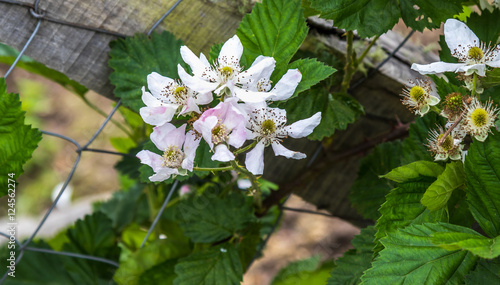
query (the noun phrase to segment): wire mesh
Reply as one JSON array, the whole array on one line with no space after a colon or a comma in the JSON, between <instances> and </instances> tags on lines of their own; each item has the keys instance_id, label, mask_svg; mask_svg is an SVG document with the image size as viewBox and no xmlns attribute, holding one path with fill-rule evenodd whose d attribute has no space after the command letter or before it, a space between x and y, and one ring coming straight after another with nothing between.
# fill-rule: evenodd
<instances>
[{"instance_id":1,"label":"wire mesh","mask_svg":"<svg viewBox=\"0 0 500 285\"><path fill-rule=\"evenodd\" d=\"M19 247L19 253L16 259L15 264L17 265L22 259L24 252L29 251L60 255L96 261L119 267L119 264L114 261L99 257L69 252L31 247L29 246L49 217L72 179L81 159L83 152L96 152L113 155L128 156L132 156L129 154L116 152L107 150L90 148L89 147L106 126L122 103L119 100L114 108L93 135L83 146L73 139L64 135L42 130L42 135L56 137L70 142L76 146L77 157L64 183L57 196L34 231L26 241L21 244L16 238L16 242ZM22 6L29 10L30 15L37 20L36 24L31 35L20 52L15 60L4 75L5 79L9 76L30 44L36 39L36 35L44 21L55 23L62 25L78 28L111 35L123 38L126 36L112 31L64 21L48 17L44 11L39 10L39 4L41 0L37 0L32 4L27 3L14 0L0 0L0 3L3 3ZM279 213L277 219L268 235L260 246L257 253L248 265L247 270L265 247L267 242L276 229L279 222L282 217L285 210L333 217L332 215L324 213L301 209L297 209L284 206L289 196L279 204ZM178 181L175 181L150 227L146 236L142 242L141 247L143 247L149 236L155 227L158 221L178 184ZM179 0L166 11L162 16L145 34L150 35L167 16L183 1ZM380 63L369 75L371 75L388 61L406 42L413 33L413 30L399 45L393 52L389 54L387 59ZM309 161L307 167L311 167L322 149L318 149ZM5 281L10 271L10 269L5 272L0 280L0 285ZM10 239L10 235L0 231L0 236ZM355 83L351 88L356 88L362 81Z\"/></svg>"}]
</instances>

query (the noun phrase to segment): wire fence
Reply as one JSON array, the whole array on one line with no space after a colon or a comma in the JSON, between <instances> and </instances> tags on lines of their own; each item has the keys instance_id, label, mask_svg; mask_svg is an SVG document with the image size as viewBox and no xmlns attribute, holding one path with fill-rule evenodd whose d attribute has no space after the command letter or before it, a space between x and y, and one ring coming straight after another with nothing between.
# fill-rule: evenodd
<instances>
[{"instance_id":1,"label":"wire fence","mask_svg":"<svg viewBox=\"0 0 500 285\"><path fill-rule=\"evenodd\" d=\"M119 267L118 263L112 260L99 257L70 252L60 251L31 247L29 246L45 223L47 219L52 213L58 202L72 179L84 152L98 152L111 155L129 156L129 154L122 153L101 149L90 148L90 146L107 125L115 113L122 104L119 100L114 108L93 135L83 146L75 140L64 135L42 130L42 135L56 137L69 142L76 146L77 157L60 191L36 228L26 241L22 243L16 239L15 242L19 246L15 266L21 261L24 253L28 251L59 255L96 261ZM36 24L31 35L20 52L15 60L4 75L5 79L9 76L30 44L36 39L36 35L43 23L45 21L101 33L112 35L118 37L123 38L126 36L112 31L64 21L53 18L47 16L45 11L39 9L40 0L36 0L33 4L11 0L0 0L0 3L4 3L26 7L33 18L37 20ZM336 217L330 214L302 209L298 209L284 206L290 195L279 204L279 214L270 232L260 246L257 253L247 267L247 271L254 261L261 253L271 236L275 231L283 215L284 211L292 211L302 213L313 214L331 217ZM159 220L178 185L178 181L175 181L171 187L167 196L141 244L142 249L149 237ZM145 34L150 35L158 26L183 0L177 0ZM413 33L413 30L386 59L370 72L369 76L382 67L406 42ZM321 147L319 147L309 161L306 167L311 167L321 151ZM5 272L0 280L0 285L4 282L8 276L10 269ZM358 82L354 83L351 90L359 86L365 80L363 79ZM0 231L0 236L10 239L10 235Z\"/></svg>"}]
</instances>

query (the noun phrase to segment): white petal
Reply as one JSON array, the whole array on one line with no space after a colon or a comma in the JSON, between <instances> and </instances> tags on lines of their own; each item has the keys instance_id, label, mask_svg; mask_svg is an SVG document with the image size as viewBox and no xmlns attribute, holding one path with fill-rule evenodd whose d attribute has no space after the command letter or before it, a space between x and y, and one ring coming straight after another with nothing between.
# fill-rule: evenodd
<instances>
[{"instance_id":1,"label":"white petal","mask_svg":"<svg viewBox=\"0 0 500 285\"><path fill-rule=\"evenodd\" d=\"M233 61L235 61L239 63L241 56L243 52L243 47L237 35L235 35L227 41L223 45L219 54L218 60L220 65L224 66L231 65L227 63L229 63Z\"/></svg>"},{"instance_id":2,"label":"white petal","mask_svg":"<svg viewBox=\"0 0 500 285\"><path fill-rule=\"evenodd\" d=\"M306 158L306 155L302 153L294 151L289 150L279 143L275 142L272 142L271 144L275 155L279 156L283 156L289 158L297 159L301 159Z\"/></svg>"},{"instance_id":3,"label":"white petal","mask_svg":"<svg viewBox=\"0 0 500 285\"><path fill-rule=\"evenodd\" d=\"M245 122L242 122L242 123L232 130L231 134L230 134L228 139L228 143L236 148L237 148L241 147L246 140L247 138L247 130L245 127Z\"/></svg>"},{"instance_id":4,"label":"white petal","mask_svg":"<svg viewBox=\"0 0 500 285\"><path fill-rule=\"evenodd\" d=\"M140 110L140 114L143 120L148 124L156 126L159 126L171 121L177 109L177 105L165 104L164 106L154 107L142 107Z\"/></svg>"},{"instance_id":5,"label":"white petal","mask_svg":"<svg viewBox=\"0 0 500 285\"><path fill-rule=\"evenodd\" d=\"M262 62L263 61L270 61L268 60L272 59L272 64L268 64L271 62L269 62L265 64L266 68L263 69L260 73L260 78L256 79L257 80L261 78L269 79L270 78L275 67L275 62L274 58L261 55L259 55L254 61L249 69L250 69L254 66L256 66Z\"/></svg>"},{"instance_id":6,"label":"white petal","mask_svg":"<svg viewBox=\"0 0 500 285\"><path fill-rule=\"evenodd\" d=\"M210 67L210 64L208 60L204 54L202 53L200 53L200 57L199 58L200 60L205 66Z\"/></svg>"},{"instance_id":7,"label":"white petal","mask_svg":"<svg viewBox=\"0 0 500 285\"><path fill-rule=\"evenodd\" d=\"M471 65L466 65L458 69L457 72L465 72L465 75L470 75L474 73L476 73L480 76L485 76L485 64L475 64Z\"/></svg>"},{"instance_id":8,"label":"white petal","mask_svg":"<svg viewBox=\"0 0 500 285\"><path fill-rule=\"evenodd\" d=\"M172 145L176 146L180 149L182 149L182 145L185 139L185 132L186 124L183 124L181 127L177 128L173 125L169 123L153 128L153 132L150 136L150 138L157 148L163 151L165 151L168 147Z\"/></svg>"},{"instance_id":9,"label":"white petal","mask_svg":"<svg viewBox=\"0 0 500 285\"><path fill-rule=\"evenodd\" d=\"M178 74L182 82L191 89L197 92L201 93L205 93L213 91L218 85L218 83L212 83L204 80L198 77L189 75L179 63L178 68Z\"/></svg>"},{"instance_id":10,"label":"white petal","mask_svg":"<svg viewBox=\"0 0 500 285\"><path fill-rule=\"evenodd\" d=\"M237 97L244 102L249 103L256 103L263 102L269 98L274 93L266 92L256 92L243 89L236 87L234 89L236 96Z\"/></svg>"},{"instance_id":11,"label":"white petal","mask_svg":"<svg viewBox=\"0 0 500 285\"><path fill-rule=\"evenodd\" d=\"M142 164L144 164L148 165L152 167L153 171L157 172L158 170L162 168L163 158L159 155L150 151L146 150L142 150L136 155L140 160Z\"/></svg>"},{"instance_id":12,"label":"white petal","mask_svg":"<svg viewBox=\"0 0 500 285\"><path fill-rule=\"evenodd\" d=\"M213 160L224 162L226 162L234 160L235 158L234 154L229 150L227 146L223 144L220 144L215 147L214 155L210 158Z\"/></svg>"},{"instance_id":13,"label":"white petal","mask_svg":"<svg viewBox=\"0 0 500 285\"><path fill-rule=\"evenodd\" d=\"M180 50L181 56L185 62L189 65L194 75L200 77L206 69L210 67L208 64L208 66L199 58L186 46L182 46Z\"/></svg>"},{"instance_id":14,"label":"white petal","mask_svg":"<svg viewBox=\"0 0 500 285\"><path fill-rule=\"evenodd\" d=\"M243 87L250 86L254 86L257 84L258 80L262 78L269 79L271 75L274 70L276 62L273 57L259 57L259 61L257 64L253 64L249 69L239 74L238 77L237 82L243 85Z\"/></svg>"},{"instance_id":15,"label":"white petal","mask_svg":"<svg viewBox=\"0 0 500 285\"><path fill-rule=\"evenodd\" d=\"M197 105L205 105L211 103L213 100L213 96L211 92L207 92L205 93L201 93L197 94L195 101Z\"/></svg>"},{"instance_id":16,"label":"white petal","mask_svg":"<svg viewBox=\"0 0 500 285\"><path fill-rule=\"evenodd\" d=\"M146 106L151 107L155 107L162 106L162 104L160 100L159 100L150 93L146 91L145 92L145 87L142 87L142 100Z\"/></svg>"},{"instance_id":17,"label":"white petal","mask_svg":"<svg viewBox=\"0 0 500 285\"><path fill-rule=\"evenodd\" d=\"M218 122L218 118L215 116L209 116L207 117L201 118L196 121L193 123L193 127L197 132L201 133L204 139L210 147L212 150L214 146L212 140L212 129L216 126Z\"/></svg>"},{"instance_id":18,"label":"white petal","mask_svg":"<svg viewBox=\"0 0 500 285\"><path fill-rule=\"evenodd\" d=\"M162 169L153 175L149 177L149 180L153 182L160 182L168 179L171 175L175 175L179 174L179 173L177 169L169 168L162 168Z\"/></svg>"},{"instance_id":19,"label":"white petal","mask_svg":"<svg viewBox=\"0 0 500 285\"><path fill-rule=\"evenodd\" d=\"M264 146L263 142L259 142L252 150L247 153L245 161L245 165L248 171L249 170L252 174L256 175L260 175L263 174L264 166L264 150L265 146Z\"/></svg>"},{"instance_id":20,"label":"white petal","mask_svg":"<svg viewBox=\"0 0 500 285\"><path fill-rule=\"evenodd\" d=\"M289 126L288 127L288 133L290 137L297 138L301 138L307 136L313 132L314 128L320 124L321 120L321 112L318 112L309 118L298 121Z\"/></svg>"},{"instance_id":21,"label":"white petal","mask_svg":"<svg viewBox=\"0 0 500 285\"><path fill-rule=\"evenodd\" d=\"M198 148L201 139L196 137L195 133L191 130L186 135L184 146L183 150L184 150L185 157L183 161L182 162L182 168L191 171L193 170L193 166L197 148Z\"/></svg>"},{"instance_id":22,"label":"white petal","mask_svg":"<svg viewBox=\"0 0 500 285\"><path fill-rule=\"evenodd\" d=\"M181 112L178 114L180 115L191 112L200 113L200 110L194 98L192 97L188 97L187 100L186 104L183 108Z\"/></svg>"},{"instance_id":23,"label":"white petal","mask_svg":"<svg viewBox=\"0 0 500 285\"><path fill-rule=\"evenodd\" d=\"M163 76L155 72L153 72L147 76L148 89L150 90L154 97L159 98L161 98L161 94L163 89L167 86L173 83L174 81L173 79Z\"/></svg>"},{"instance_id":24,"label":"white petal","mask_svg":"<svg viewBox=\"0 0 500 285\"><path fill-rule=\"evenodd\" d=\"M446 72L454 72L467 65L464 63L453 63L439 62L435 62L433 63L424 65L418 64L412 64L411 69L412 69L424 75L427 74L434 74Z\"/></svg>"},{"instance_id":25,"label":"white petal","mask_svg":"<svg viewBox=\"0 0 500 285\"><path fill-rule=\"evenodd\" d=\"M491 61L485 64L491 67L498 68L500 68L500 59L499 59L495 61Z\"/></svg>"},{"instance_id":26,"label":"white petal","mask_svg":"<svg viewBox=\"0 0 500 285\"><path fill-rule=\"evenodd\" d=\"M292 70L288 70L286 74L282 77L271 91L271 93L275 93L268 99L272 101L277 101L286 100L292 96L300 81L301 81L302 75L298 69L294 69Z\"/></svg>"},{"instance_id":27,"label":"white petal","mask_svg":"<svg viewBox=\"0 0 500 285\"><path fill-rule=\"evenodd\" d=\"M444 25L444 34L445 40L452 53L456 50L460 50L468 46L468 47L479 46L480 42L477 36L462 22L455 19L448 19ZM464 51L468 53L468 48Z\"/></svg>"}]
</instances>

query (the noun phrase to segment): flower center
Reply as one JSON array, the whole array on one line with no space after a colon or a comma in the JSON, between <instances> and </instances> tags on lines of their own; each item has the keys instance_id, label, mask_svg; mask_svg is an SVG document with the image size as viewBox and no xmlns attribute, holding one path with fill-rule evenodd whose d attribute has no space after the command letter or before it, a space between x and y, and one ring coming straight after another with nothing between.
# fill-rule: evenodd
<instances>
[{"instance_id":1,"label":"flower center","mask_svg":"<svg viewBox=\"0 0 500 285\"><path fill-rule=\"evenodd\" d=\"M425 95L425 90L420 86L415 86L410 89L410 95L416 102L420 102L424 99Z\"/></svg>"},{"instance_id":2,"label":"flower center","mask_svg":"<svg viewBox=\"0 0 500 285\"><path fill-rule=\"evenodd\" d=\"M275 133L276 129L276 125L274 121L269 119L263 121L262 126L262 134L265 136L267 136L271 134Z\"/></svg>"},{"instance_id":3,"label":"flower center","mask_svg":"<svg viewBox=\"0 0 500 285\"><path fill-rule=\"evenodd\" d=\"M485 125L487 123L489 116L486 110L482 108L477 108L472 112L471 117L472 122L475 127L481 127Z\"/></svg>"},{"instance_id":4,"label":"flower center","mask_svg":"<svg viewBox=\"0 0 500 285\"><path fill-rule=\"evenodd\" d=\"M183 153L177 146L171 145L166 150L162 156L164 160L163 165L167 167L174 168L178 168L182 165L182 161L184 157Z\"/></svg>"},{"instance_id":5,"label":"flower center","mask_svg":"<svg viewBox=\"0 0 500 285\"><path fill-rule=\"evenodd\" d=\"M234 69L228 66L225 66L220 69L220 71L222 76L228 78L232 75L234 70L232 70Z\"/></svg>"},{"instance_id":6,"label":"flower center","mask_svg":"<svg viewBox=\"0 0 500 285\"><path fill-rule=\"evenodd\" d=\"M228 138L228 131L225 125L218 123L212 130L212 141L214 144L218 144L227 140Z\"/></svg>"},{"instance_id":7,"label":"flower center","mask_svg":"<svg viewBox=\"0 0 500 285\"><path fill-rule=\"evenodd\" d=\"M482 59L484 55L483 51L478 47L471 47L468 52L468 55L469 59L475 60L478 61Z\"/></svg>"},{"instance_id":8,"label":"flower center","mask_svg":"<svg viewBox=\"0 0 500 285\"><path fill-rule=\"evenodd\" d=\"M451 135L448 135L444 140L441 146L442 149L447 152L453 149L454 144L453 143L453 139ZM438 138L438 142L444 135L444 134L440 134Z\"/></svg>"}]
</instances>

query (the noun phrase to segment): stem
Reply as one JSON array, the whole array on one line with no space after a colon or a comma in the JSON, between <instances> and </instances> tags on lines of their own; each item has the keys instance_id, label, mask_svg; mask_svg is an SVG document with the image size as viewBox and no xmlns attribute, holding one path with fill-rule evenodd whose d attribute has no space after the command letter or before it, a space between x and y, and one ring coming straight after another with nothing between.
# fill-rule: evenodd
<instances>
[{"instance_id":1,"label":"stem","mask_svg":"<svg viewBox=\"0 0 500 285\"><path fill-rule=\"evenodd\" d=\"M107 114L89 101L84 96L80 96L86 105L88 106L99 114L106 118L107 118L108 114ZM133 139L133 138L132 134L119 123L115 120L114 119L110 119L111 122L126 134L129 138Z\"/></svg>"},{"instance_id":2,"label":"stem","mask_svg":"<svg viewBox=\"0 0 500 285\"><path fill-rule=\"evenodd\" d=\"M193 171L197 170L198 171L223 171L232 170L234 169L233 166L227 166L225 167L208 168L197 167L193 167Z\"/></svg>"},{"instance_id":3,"label":"stem","mask_svg":"<svg viewBox=\"0 0 500 285\"><path fill-rule=\"evenodd\" d=\"M448 128L441 138L438 140L437 145L440 146L443 144L446 138L451 132L460 122L463 118L465 114L466 110L464 110L456 120L450 128Z\"/></svg>"},{"instance_id":4,"label":"stem","mask_svg":"<svg viewBox=\"0 0 500 285\"><path fill-rule=\"evenodd\" d=\"M476 88L477 84L477 73L474 73L473 80L473 84L471 92L471 97L474 97L475 95ZM480 96L478 93L478 98L480 101Z\"/></svg>"},{"instance_id":5,"label":"stem","mask_svg":"<svg viewBox=\"0 0 500 285\"><path fill-rule=\"evenodd\" d=\"M234 155L237 155L246 151L254 147L257 143L257 141L254 141L253 143L247 146L240 149L233 151Z\"/></svg>"},{"instance_id":6,"label":"stem","mask_svg":"<svg viewBox=\"0 0 500 285\"><path fill-rule=\"evenodd\" d=\"M234 170L247 176L250 181L252 185L252 187L255 191L254 198L254 202L257 206L257 211L261 211L262 207L261 190L256 177L250 172L246 169L238 165L236 161L232 161L230 162Z\"/></svg>"},{"instance_id":7,"label":"stem","mask_svg":"<svg viewBox=\"0 0 500 285\"><path fill-rule=\"evenodd\" d=\"M441 110L436 106L430 106L430 109L435 112L439 115L441 112Z\"/></svg>"},{"instance_id":8,"label":"stem","mask_svg":"<svg viewBox=\"0 0 500 285\"><path fill-rule=\"evenodd\" d=\"M346 52L346 63L344 69L344 75L343 80L341 84L341 92L346 93L350 85L350 82L354 73L354 68L353 47L353 38L354 36L352 31L348 31L346 34L347 41Z\"/></svg>"},{"instance_id":9,"label":"stem","mask_svg":"<svg viewBox=\"0 0 500 285\"><path fill-rule=\"evenodd\" d=\"M377 35L369 44L367 48L364 51L356 60L355 66L357 67L362 61L366 55L367 55L369 51L373 46L380 36L381 35Z\"/></svg>"},{"instance_id":10,"label":"stem","mask_svg":"<svg viewBox=\"0 0 500 285\"><path fill-rule=\"evenodd\" d=\"M154 218L156 214L155 207L156 209L155 202L155 195L154 190L155 192L155 187L152 185L148 185L146 191L146 195L149 208L150 220L152 221Z\"/></svg>"}]
</instances>

